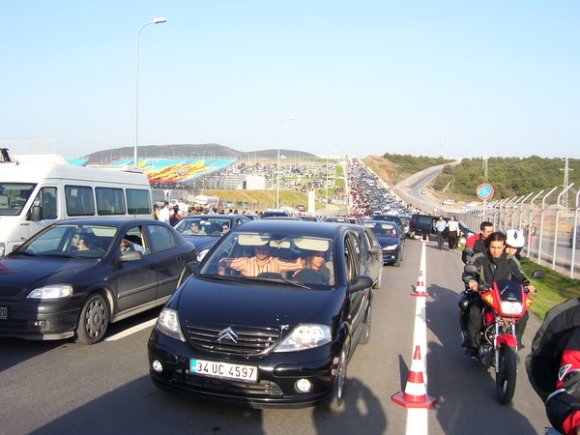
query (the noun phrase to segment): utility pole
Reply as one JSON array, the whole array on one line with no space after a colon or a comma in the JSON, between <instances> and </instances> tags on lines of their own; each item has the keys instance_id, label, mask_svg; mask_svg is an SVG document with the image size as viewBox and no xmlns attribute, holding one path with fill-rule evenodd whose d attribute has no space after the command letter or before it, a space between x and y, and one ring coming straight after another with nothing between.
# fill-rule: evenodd
<instances>
[{"instance_id":1,"label":"utility pole","mask_svg":"<svg viewBox=\"0 0 580 435\"><path fill-rule=\"evenodd\" d=\"M565 167L563 169L559 169L564 172L564 181L563 183L564 195L562 198L562 204L564 208L568 208L568 192L567 188L569 185L569 172L574 170L569 167L569 162L568 157L564 158L565 163Z\"/></svg>"},{"instance_id":2,"label":"utility pole","mask_svg":"<svg viewBox=\"0 0 580 435\"><path fill-rule=\"evenodd\" d=\"M488 160L487 156L483 158L484 164L484 178L487 183L488 179Z\"/></svg>"}]
</instances>

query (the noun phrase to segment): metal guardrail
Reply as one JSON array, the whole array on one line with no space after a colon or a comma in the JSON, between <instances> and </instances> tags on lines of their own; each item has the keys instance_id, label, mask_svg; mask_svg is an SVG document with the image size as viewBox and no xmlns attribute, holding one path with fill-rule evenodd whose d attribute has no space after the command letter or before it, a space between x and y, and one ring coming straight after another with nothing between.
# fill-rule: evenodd
<instances>
[{"instance_id":1,"label":"metal guardrail","mask_svg":"<svg viewBox=\"0 0 580 435\"><path fill-rule=\"evenodd\" d=\"M493 223L496 230L505 231L512 228L523 230L526 239L526 244L523 250L524 254L535 261L567 275L571 278L575 278L575 273L580 267L580 230L579 201L580 191L576 196L574 207L563 207L562 198L566 191L573 186L569 185L566 189L561 189L555 204L547 204L547 199L554 194L560 188L556 187L547 192L543 191L490 202L483 207L469 209L446 209L447 214L454 214L470 228L478 231L481 221L489 221Z\"/></svg>"}]
</instances>

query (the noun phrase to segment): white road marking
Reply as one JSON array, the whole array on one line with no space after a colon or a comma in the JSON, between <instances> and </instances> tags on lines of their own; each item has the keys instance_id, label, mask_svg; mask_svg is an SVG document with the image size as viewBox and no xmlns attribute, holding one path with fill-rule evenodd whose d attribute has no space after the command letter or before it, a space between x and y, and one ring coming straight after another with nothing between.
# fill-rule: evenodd
<instances>
[{"instance_id":1,"label":"white road marking","mask_svg":"<svg viewBox=\"0 0 580 435\"><path fill-rule=\"evenodd\" d=\"M426 309L426 301L427 297L420 296L415 298L416 302L413 345L410 355L413 357L416 346L420 347L421 358L423 362L424 370L423 376L426 389L427 383L427 366L426 362L427 346ZM407 410L406 435L417 435L428 434L428 413L429 409L411 408ZM425 287L425 291L427 291L426 249L426 244L423 240L421 251L420 269Z\"/></svg>"},{"instance_id":2,"label":"white road marking","mask_svg":"<svg viewBox=\"0 0 580 435\"><path fill-rule=\"evenodd\" d=\"M157 318L148 321L144 323L137 325L126 330L111 336L105 339L104 341L116 341L138 332L149 327L154 325L157 320Z\"/></svg>"}]
</instances>

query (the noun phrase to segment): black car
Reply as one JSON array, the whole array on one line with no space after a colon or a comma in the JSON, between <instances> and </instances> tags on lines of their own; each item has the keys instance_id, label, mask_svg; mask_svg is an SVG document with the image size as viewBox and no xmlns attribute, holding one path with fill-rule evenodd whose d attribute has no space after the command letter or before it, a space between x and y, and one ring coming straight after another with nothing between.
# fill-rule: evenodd
<instances>
[{"instance_id":1,"label":"black car","mask_svg":"<svg viewBox=\"0 0 580 435\"><path fill-rule=\"evenodd\" d=\"M247 215L239 214L223 215L225 214L211 214L207 215L188 215L174 225L175 229L182 235L184 239L193 243L197 250L199 261L203 258L220 237L231 229L235 227L251 220Z\"/></svg>"},{"instance_id":2,"label":"black car","mask_svg":"<svg viewBox=\"0 0 580 435\"><path fill-rule=\"evenodd\" d=\"M357 256L361 248L356 234L346 225L277 220L253 221L234 229L220 240L173 296L162 311L148 343L150 373L155 386L189 394L201 398L229 402L258 408L307 406L322 404L337 407L342 403L346 378L346 367L358 344L369 341L373 279L362 274Z\"/></svg>"},{"instance_id":3,"label":"black car","mask_svg":"<svg viewBox=\"0 0 580 435\"><path fill-rule=\"evenodd\" d=\"M166 303L176 287L180 276L188 263L196 259L194 245L183 240L171 226L155 220L90 218L59 221L36 234L11 253L0 260L0 337L18 337L28 339L61 339L73 337L82 344L96 343L104 337L110 323Z\"/></svg>"},{"instance_id":4,"label":"black car","mask_svg":"<svg viewBox=\"0 0 580 435\"><path fill-rule=\"evenodd\" d=\"M404 236L400 232L400 228L395 223L379 220L366 220L363 224L367 227L374 233L381 247L383 264L391 264L396 267L400 266L403 259Z\"/></svg>"},{"instance_id":5,"label":"black car","mask_svg":"<svg viewBox=\"0 0 580 435\"><path fill-rule=\"evenodd\" d=\"M436 235L435 224L437 218L433 216L427 215L417 214L413 214L411 217L409 232L411 237L419 236L424 239L428 240Z\"/></svg>"}]
</instances>

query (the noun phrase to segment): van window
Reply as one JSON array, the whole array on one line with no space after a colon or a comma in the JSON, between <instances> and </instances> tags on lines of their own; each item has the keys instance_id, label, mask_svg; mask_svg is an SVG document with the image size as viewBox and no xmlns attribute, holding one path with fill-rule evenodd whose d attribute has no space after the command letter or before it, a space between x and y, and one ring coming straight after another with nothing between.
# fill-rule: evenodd
<instances>
[{"instance_id":1,"label":"van window","mask_svg":"<svg viewBox=\"0 0 580 435\"><path fill-rule=\"evenodd\" d=\"M65 192L67 212L68 216L92 216L95 212L93 193L92 188L87 186L67 186L65 188Z\"/></svg>"},{"instance_id":2,"label":"van window","mask_svg":"<svg viewBox=\"0 0 580 435\"><path fill-rule=\"evenodd\" d=\"M97 211L98 215L124 215L126 210L123 189L117 188L106 188L96 187Z\"/></svg>"},{"instance_id":3,"label":"van window","mask_svg":"<svg viewBox=\"0 0 580 435\"><path fill-rule=\"evenodd\" d=\"M15 216L20 215L25 204L28 200L32 192L36 185L31 183L0 183L0 216Z\"/></svg>"},{"instance_id":4,"label":"van window","mask_svg":"<svg viewBox=\"0 0 580 435\"><path fill-rule=\"evenodd\" d=\"M42 187L34 200L33 206L39 206L41 209L40 220L50 219L55 219L58 217L57 208L57 187Z\"/></svg>"},{"instance_id":5,"label":"van window","mask_svg":"<svg viewBox=\"0 0 580 435\"><path fill-rule=\"evenodd\" d=\"M151 201L149 191L145 190L133 189L127 189L126 191L128 212L130 215L141 214L152 214Z\"/></svg>"}]
</instances>

